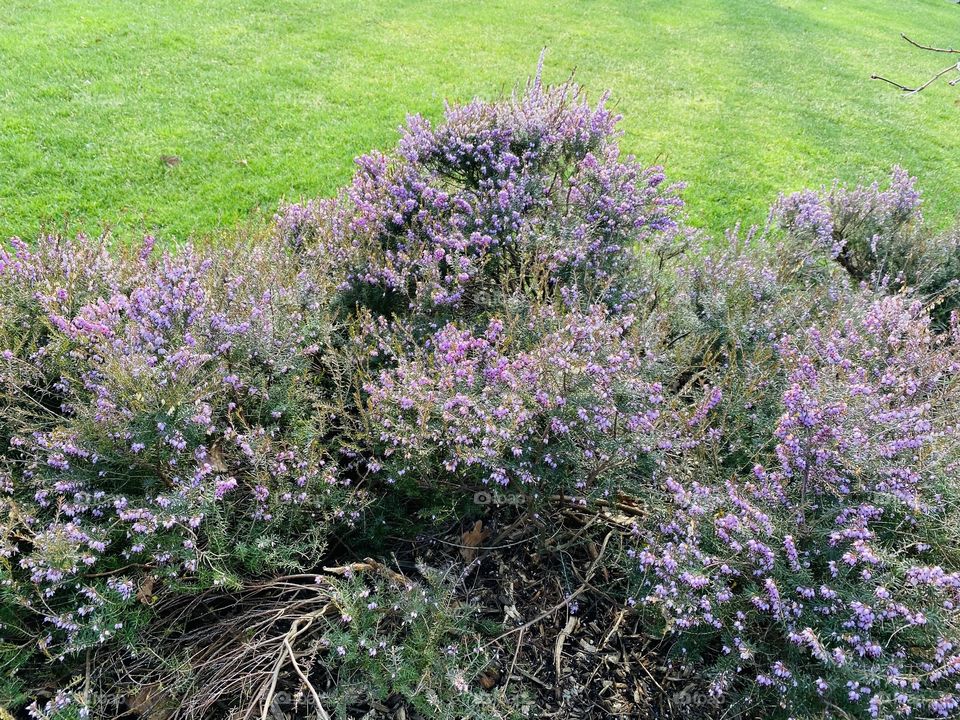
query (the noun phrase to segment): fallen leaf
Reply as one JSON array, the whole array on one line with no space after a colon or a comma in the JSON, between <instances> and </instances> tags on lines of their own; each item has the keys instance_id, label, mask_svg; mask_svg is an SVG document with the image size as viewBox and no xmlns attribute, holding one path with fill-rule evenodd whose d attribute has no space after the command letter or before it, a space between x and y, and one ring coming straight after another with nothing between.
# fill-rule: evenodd
<instances>
[{"instance_id":1,"label":"fallen leaf","mask_svg":"<svg viewBox=\"0 0 960 720\"><path fill-rule=\"evenodd\" d=\"M494 668L489 668L479 675L479 679L480 683L484 690L491 690L496 686L500 678L500 673Z\"/></svg>"},{"instance_id":2,"label":"fallen leaf","mask_svg":"<svg viewBox=\"0 0 960 720\"><path fill-rule=\"evenodd\" d=\"M210 449L209 454L209 462L215 473L225 473L229 470L224 458L223 452L219 445L214 444Z\"/></svg>"},{"instance_id":3,"label":"fallen leaf","mask_svg":"<svg viewBox=\"0 0 960 720\"><path fill-rule=\"evenodd\" d=\"M513 605L505 605L503 608L506 617L516 622L521 623L522 621L522 617L519 613L517 609L515 604Z\"/></svg>"},{"instance_id":4,"label":"fallen leaf","mask_svg":"<svg viewBox=\"0 0 960 720\"><path fill-rule=\"evenodd\" d=\"M155 580L154 576L148 576L143 582L137 592L136 596L138 601L144 604L148 605L152 604L155 599L153 594L154 590Z\"/></svg>"},{"instance_id":5,"label":"fallen leaf","mask_svg":"<svg viewBox=\"0 0 960 720\"><path fill-rule=\"evenodd\" d=\"M471 530L467 531L462 534L462 546L459 551L466 562L471 562L476 556L477 550L490 535L491 531L483 526L481 520L477 520Z\"/></svg>"}]
</instances>

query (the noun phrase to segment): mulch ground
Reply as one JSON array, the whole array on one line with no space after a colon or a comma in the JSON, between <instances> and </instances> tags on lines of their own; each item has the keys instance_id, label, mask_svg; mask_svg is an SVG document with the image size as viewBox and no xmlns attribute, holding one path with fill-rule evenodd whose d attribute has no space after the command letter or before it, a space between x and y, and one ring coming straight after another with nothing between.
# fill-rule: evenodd
<instances>
[{"instance_id":1,"label":"mulch ground","mask_svg":"<svg viewBox=\"0 0 960 720\"><path fill-rule=\"evenodd\" d=\"M533 515L515 507L488 506L460 524L452 523L440 534L396 541L389 561L370 560L348 566L416 580L424 564L458 578L454 599L477 609L480 626L489 629L485 647L492 662L475 680L480 691L494 695L504 718L513 718L695 720L721 718L723 714L692 670L668 663L668 645L661 637L645 632L639 609L631 605L626 550L633 545L631 520L642 510L624 500L591 512L562 503L545 515ZM202 667L207 681L188 718L251 717L251 713L219 712L216 707L233 698L232 691L273 678L273 690L293 696L303 695L302 683L292 667L274 663L284 637L296 636L303 613L324 605L311 576L288 576L310 580L305 587L289 580L250 587L241 594L209 592L195 598L174 597L164 615L191 618L181 624L181 648L195 674ZM91 667L127 667L125 679L133 694L122 702L115 717L166 720L177 715L178 697L158 689L172 685L148 657L104 664L96 657ZM435 720L420 715L400 696L347 708L349 718L368 720ZM303 720L317 716L302 704L270 706L272 720ZM245 635L255 622L261 628L255 642ZM108 690L117 680L110 674L100 680ZM314 676L318 688L334 680ZM300 661L309 663L309 651L299 652ZM257 693L254 709L266 703Z\"/></svg>"},{"instance_id":2,"label":"mulch ground","mask_svg":"<svg viewBox=\"0 0 960 720\"><path fill-rule=\"evenodd\" d=\"M501 694L503 705L527 717L584 720L622 718L660 720L720 717L720 711L692 672L667 665L667 647L661 638L643 633L638 612L629 605L627 580L610 559L618 555L629 534L629 518L616 510L600 515L566 509L562 523L551 529L524 515L507 524L494 508L487 516L452 529L447 537L422 538L396 555L401 567L419 561L438 568L458 563L464 569L459 590L463 600L479 607L484 618L502 624L503 632L493 643L495 661L477 680L486 692ZM420 718L398 699L392 702L357 709L357 717L380 720Z\"/></svg>"}]
</instances>

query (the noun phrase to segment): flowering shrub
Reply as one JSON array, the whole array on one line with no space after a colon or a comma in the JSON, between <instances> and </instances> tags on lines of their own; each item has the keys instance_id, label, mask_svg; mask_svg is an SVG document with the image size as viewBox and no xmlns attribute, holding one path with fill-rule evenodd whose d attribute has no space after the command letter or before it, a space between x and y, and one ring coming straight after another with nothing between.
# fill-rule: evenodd
<instances>
[{"instance_id":1,"label":"flowering shrub","mask_svg":"<svg viewBox=\"0 0 960 720\"><path fill-rule=\"evenodd\" d=\"M543 307L526 318L492 319L483 331L475 333L448 323L420 346L398 345L395 365L381 371L366 383L368 421L378 434L370 439L377 444L376 469L386 471L388 482L395 483L407 475L435 484L457 478L462 482L512 488L533 494L551 490L582 496L610 492L619 476L634 473L643 451L657 443L655 430L660 424L663 387L646 379L653 360L644 353L643 336L631 315L615 316L597 305L586 312Z\"/></svg>"},{"instance_id":2,"label":"flowering shrub","mask_svg":"<svg viewBox=\"0 0 960 720\"><path fill-rule=\"evenodd\" d=\"M54 657L78 652L123 631L123 613L149 603L150 586L229 584L236 573L310 565L334 523L351 521L350 479L337 470L338 459L322 442L338 398L324 386L323 366L331 331L323 287L298 268L289 254L272 246L239 247L208 255L189 250L151 257L149 243L138 256L110 257L103 243L46 238L35 251L18 242L0 257L0 378L3 559L0 569L5 605L23 608L5 629Z\"/></svg>"},{"instance_id":3,"label":"flowering shrub","mask_svg":"<svg viewBox=\"0 0 960 720\"><path fill-rule=\"evenodd\" d=\"M954 312L960 309L960 232L955 228L945 233L932 236L925 236L920 265L914 285L918 293L930 307L932 316L939 329L947 327Z\"/></svg>"},{"instance_id":4,"label":"flowering shrub","mask_svg":"<svg viewBox=\"0 0 960 720\"><path fill-rule=\"evenodd\" d=\"M951 312L960 305L960 244L955 230L937 236L923 227L920 209L922 202L913 178L900 167L894 167L888 188L880 191L878 184L850 189L835 183L831 189L818 192L806 190L781 198L773 209L773 215L792 241L812 255L825 254L835 260L857 281L867 281L879 288L897 292L908 286L929 304L936 324L941 328L948 325Z\"/></svg>"},{"instance_id":5,"label":"flowering shrub","mask_svg":"<svg viewBox=\"0 0 960 720\"><path fill-rule=\"evenodd\" d=\"M955 479L960 457L957 440L960 398L957 326L951 335L935 335L919 303L887 297L827 326L810 328L803 336L786 336L777 344L788 383L782 394L783 411L772 432L774 444L749 471L730 476L708 462L709 455L667 463L661 471L666 495L661 506L653 502L658 520L646 529L639 560L649 579L648 601L662 606L682 652L713 659L713 690L719 694L734 691L797 716L812 708L843 707L863 717L950 716L958 705L960 579L949 540L960 530L956 509L960 494Z\"/></svg>"},{"instance_id":6,"label":"flowering shrub","mask_svg":"<svg viewBox=\"0 0 960 720\"><path fill-rule=\"evenodd\" d=\"M449 576L437 570L421 566L419 570L427 582L421 584L398 578L372 580L356 575L335 582L335 586L343 599L339 615L324 617L325 631L320 642L320 661L336 679L329 704L345 717L347 705L371 699L386 700L395 693L407 699L413 708L427 717L455 720L463 717L488 718L501 717L494 709L494 698L480 691L477 677L490 663L475 630L470 630L476 608L456 604L452 595Z\"/></svg>"},{"instance_id":7,"label":"flowering shrub","mask_svg":"<svg viewBox=\"0 0 960 720\"><path fill-rule=\"evenodd\" d=\"M828 254L839 263L858 281L884 278L910 282L916 279L916 263L919 255L911 246L922 219L920 212L921 199L913 178L897 165L892 172L889 188L881 190L876 182L868 187L858 186L852 190L836 183L828 190L823 189L818 193L807 190L782 198L773 211L779 222L789 233Z\"/></svg>"},{"instance_id":8,"label":"flowering shrub","mask_svg":"<svg viewBox=\"0 0 960 720\"><path fill-rule=\"evenodd\" d=\"M320 575L331 533L351 530L367 546L399 528L372 519L427 516L428 501L456 508L482 485L523 493L544 527L564 521L550 515L552 501L629 508L636 518L631 564L638 572L639 600L674 642L677 657L708 674L713 692L733 711L790 717L950 716L960 700L960 491L958 487L960 323L954 314L959 245L923 230L913 179L897 167L887 189L834 187L780 198L765 230L732 231L719 249L683 225L677 185L619 153L614 114L585 102L575 85L545 88L537 77L521 95L449 108L440 124L410 117L395 152L361 157L352 183L334 199L280 206L272 231L249 242L213 249L111 251L106 240L48 238L0 251L0 660L14 684L0 686L6 703L29 706L32 717L78 717L90 710L69 680L90 651L105 659L97 676L108 685L130 676L185 695L179 717L206 717L272 693L278 678L340 706L394 695L429 716L487 713L491 704L469 686L485 660L467 619L445 589ZM196 652L213 638L231 663L213 665Z\"/></svg>"},{"instance_id":9,"label":"flowering shrub","mask_svg":"<svg viewBox=\"0 0 960 720\"><path fill-rule=\"evenodd\" d=\"M676 365L692 364L689 358L709 354L705 349L693 350L689 344L708 344L709 352L720 353L723 362L772 344L778 337L818 320L850 297L850 284L845 274L835 266L820 262L791 237L785 241L753 228L744 235L736 228L727 233L726 244L709 251L689 255L678 261L669 295L669 304L661 310L673 336L681 337L682 343L673 353Z\"/></svg>"},{"instance_id":10,"label":"flowering shrub","mask_svg":"<svg viewBox=\"0 0 960 720\"><path fill-rule=\"evenodd\" d=\"M652 444L660 392L643 369L654 362L631 312L657 291L649 259L664 261L681 251L690 234L680 225L678 186L667 186L662 171L620 156L614 117L601 103L590 107L574 84L545 88L537 77L523 93L496 103L477 102L448 109L437 127L418 116L410 118L394 154L364 156L352 184L336 200L283 206L276 219L278 237L336 278L342 306L358 314L365 329L356 338L369 362L364 388L364 419L372 452L367 466L396 493L409 486L406 477L427 488L460 483L514 485L534 494L548 489L581 495L609 492L641 461L642 448Z\"/></svg>"},{"instance_id":11,"label":"flowering shrub","mask_svg":"<svg viewBox=\"0 0 960 720\"><path fill-rule=\"evenodd\" d=\"M675 215L683 205L659 168L644 168L629 158L620 158L615 129L617 118L601 104L590 108L574 84L545 89L537 76L524 94L496 103L476 102L460 107L448 107L443 122L435 127L418 115L410 118L394 155L373 154L359 158L353 183L334 201L283 206L276 219L279 237L297 248L312 243L311 251L338 276L346 305L361 304L381 313L412 313L423 320L481 312L514 293L541 294L556 286L579 287L614 298L631 297L631 258L640 246L671 253L684 239Z\"/></svg>"}]
</instances>

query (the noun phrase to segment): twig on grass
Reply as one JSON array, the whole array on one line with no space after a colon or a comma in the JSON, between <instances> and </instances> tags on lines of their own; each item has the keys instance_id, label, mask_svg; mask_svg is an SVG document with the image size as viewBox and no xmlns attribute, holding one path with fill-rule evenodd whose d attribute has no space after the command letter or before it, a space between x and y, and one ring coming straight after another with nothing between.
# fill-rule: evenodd
<instances>
[{"instance_id":1,"label":"twig on grass","mask_svg":"<svg viewBox=\"0 0 960 720\"><path fill-rule=\"evenodd\" d=\"M879 80L892 85L909 94L915 94L921 92L947 73L954 71L960 72L960 61L958 63L947 67L937 73L925 83L915 88L908 87L880 75L871 75L871 79ZM960 83L960 78L952 80L947 84L954 86Z\"/></svg>"},{"instance_id":2,"label":"twig on grass","mask_svg":"<svg viewBox=\"0 0 960 720\"><path fill-rule=\"evenodd\" d=\"M907 86L880 75L875 74L871 75L871 79L878 80L890 84L904 92L911 95L919 93L947 74L955 71L960 73L960 61L946 67L936 73L928 80L921 85L914 87ZM922 44L915 41L901 32L901 38L913 46L926 51L938 53L953 54L960 54L960 50L949 48L941 48ZM960 77L951 80L948 84L955 87L960 81Z\"/></svg>"},{"instance_id":3,"label":"twig on grass","mask_svg":"<svg viewBox=\"0 0 960 720\"><path fill-rule=\"evenodd\" d=\"M941 53L956 54L960 54L960 50L951 48L938 48L921 44L913 40L903 33L901 33L901 38L918 48L929 51Z\"/></svg>"}]
</instances>

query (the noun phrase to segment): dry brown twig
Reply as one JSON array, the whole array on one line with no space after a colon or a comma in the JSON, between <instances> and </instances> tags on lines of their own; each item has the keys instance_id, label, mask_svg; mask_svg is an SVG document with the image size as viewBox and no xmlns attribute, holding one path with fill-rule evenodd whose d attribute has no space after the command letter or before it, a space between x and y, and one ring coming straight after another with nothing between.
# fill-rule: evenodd
<instances>
[{"instance_id":1,"label":"dry brown twig","mask_svg":"<svg viewBox=\"0 0 960 720\"><path fill-rule=\"evenodd\" d=\"M518 636L514 651L513 657L505 680L502 684L500 692L502 698L506 698L506 691L514 672L522 643L524 635L524 630L521 630Z\"/></svg>"},{"instance_id":2,"label":"dry brown twig","mask_svg":"<svg viewBox=\"0 0 960 720\"><path fill-rule=\"evenodd\" d=\"M569 615L565 626L555 638L554 654L555 684L555 694L559 695L561 691L562 661L564 645L569 637L577 627L579 620L575 615Z\"/></svg>"},{"instance_id":3,"label":"dry brown twig","mask_svg":"<svg viewBox=\"0 0 960 720\"><path fill-rule=\"evenodd\" d=\"M285 652L279 656L271 677L270 687L264 700L261 720L266 720L273 701L275 691L280 672L284 665L284 660L288 658L291 666L310 693L315 703L315 710L320 720L330 720L330 717L323 707L318 693L297 662L296 653L291 642L296 639L301 632L305 632L313 623L314 617L308 616L294 621L289 631L283 638L283 647ZM307 621L301 630L300 624L303 619Z\"/></svg>"},{"instance_id":4,"label":"dry brown twig","mask_svg":"<svg viewBox=\"0 0 960 720\"><path fill-rule=\"evenodd\" d=\"M117 686L116 675L103 674L102 668L112 668L125 678L124 686L151 690L134 695L137 705L145 709L157 708L180 720L199 720L210 716L222 705L230 705L234 717L255 718L270 717L281 683L288 689L295 682L311 697L311 717L328 720L331 716L321 703L321 687L305 663L323 630L322 618L340 615L340 597L330 577L364 573L376 574L391 582L406 586L412 581L376 560L367 558L362 562L325 569L326 575L311 574L289 575L252 584L234 593L212 590L187 598L162 599L157 610L169 619L156 632L177 628L176 648L162 657L148 651L137 657L91 657L87 680L91 692Z\"/></svg>"},{"instance_id":5,"label":"dry brown twig","mask_svg":"<svg viewBox=\"0 0 960 720\"><path fill-rule=\"evenodd\" d=\"M871 75L871 79L879 80L889 84L911 95L921 92L945 75L955 71L960 73L960 60L959 62L950 65L934 74L931 78L921 85L914 87L909 87L887 78L876 74ZM960 50L951 48L941 48L922 44L915 41L901 32L901 38L915 47L925 51L947 54L960 54ZM949 86L955 86L960 83L960 74L958 77L948 82Z\"/></svg>"},{"instance_id":6,"label":"dry brown twig","mask_svg":"<svg viewBox=\"0 0 960 720\"><path fill-rule=\"evenodd\" d=\"M562 601L520 626L508 630L484 645L485 648L498 642L515 633L525 631L556 612L566 607L581 594L588 589L587 583L593 577L598 565L604 554L608 543L614 532L610 531L606 535L596 558L592 563L586 574L587 579L581 586Z\"/></svg>"}]
</instances>

